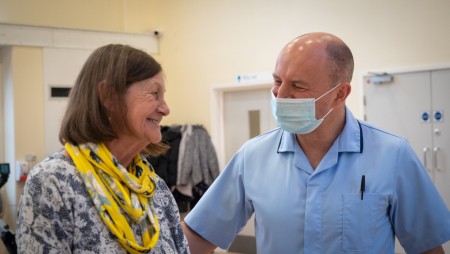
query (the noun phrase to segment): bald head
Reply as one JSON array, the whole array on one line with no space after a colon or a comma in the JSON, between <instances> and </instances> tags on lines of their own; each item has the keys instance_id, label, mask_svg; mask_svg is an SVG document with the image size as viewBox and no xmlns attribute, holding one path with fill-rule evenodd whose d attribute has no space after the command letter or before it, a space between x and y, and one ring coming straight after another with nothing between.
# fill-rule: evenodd
<instances>
[{"instance_id":1,"label":"bald head","mask_svg":"<svg viewBox=\"0 0 450 254\"><path fill-rule=\"evenodd\" d=\"M315 33L311 33L299 36L287 44L282 50L280 54L287 54L291 57L304 57L305 55L312 56L315 58L322 58L329 76L330 81L330 85L335 85L341 82L350 82L353 75L354 63L352 54L348 46L339 38L329 33L317 32Z\"/></svg>"}]
</instances>

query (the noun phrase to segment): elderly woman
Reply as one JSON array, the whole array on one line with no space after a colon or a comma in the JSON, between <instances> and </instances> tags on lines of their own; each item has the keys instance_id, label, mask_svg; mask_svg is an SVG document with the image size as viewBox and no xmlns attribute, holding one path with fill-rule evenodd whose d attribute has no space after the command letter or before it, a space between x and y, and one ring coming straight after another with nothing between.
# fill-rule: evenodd
<instances>
[{"instance_id":1,"label":"elderly woman","mask_svg":"<svg viewBox=\"0 0 450 254\"><path fill-rule=\"evenodd\" d=\"M83 67L70 94L67 109L63 119L59 137L64 149L52 155L34 167L29 176L20 203L16 234L18 253L189 253L187 243L180 225L180 216L174 199L164 181L156 175L153 168L146 160L144 155L156 156L166 151L167 147L161 143L160 121L170 113L164 98L165 90L164 76L160 64L143 51L124 45L106 45L94 51Z\"/></svg>"}]
</instances>

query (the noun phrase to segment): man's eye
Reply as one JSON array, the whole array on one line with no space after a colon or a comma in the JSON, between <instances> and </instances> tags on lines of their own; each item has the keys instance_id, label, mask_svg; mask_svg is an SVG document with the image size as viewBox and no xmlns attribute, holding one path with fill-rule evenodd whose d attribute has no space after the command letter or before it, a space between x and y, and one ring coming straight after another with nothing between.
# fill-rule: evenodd
<instances>
[{"instance_id":1,"label":"man's eye","mask_svg":"<svg viewBox=\"0 0 450 254\"><path fill-rule=\"evenodd\" d=\"M156 100L160 99L159 98L159 92L154 92L152 93L151 93L155 99Z\"/></svg>"},{"instance_id":2,"label":"man's eye","mask_svg":"<svg viewBox=\"0 0 450 254\"><path fill-rule=\"evenodd\" d=\"M293 84L293 87L297 90L301 91L305 91L307 89L305 87L297 84Z\"/></svg>"}]
</instances>

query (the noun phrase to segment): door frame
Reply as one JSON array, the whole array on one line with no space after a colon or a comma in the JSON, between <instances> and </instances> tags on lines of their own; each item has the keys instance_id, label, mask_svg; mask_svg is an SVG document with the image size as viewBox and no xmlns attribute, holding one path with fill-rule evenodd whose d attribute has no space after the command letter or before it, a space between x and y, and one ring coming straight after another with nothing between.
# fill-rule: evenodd
<instances>
[{"instance_id":1,"label":"door frame","mask_svg":"<svg viewBox=\"0 0 450 254\"><path fill-rule=\"evenodd\" d=\"M211 136L212 142L216 150L217 155L219 164L219 168L222 170L226 164L225 157L225 149L224 120L224 95L226 92L230 92L249 91L263 89L267 88L267 89L271 88L273 84L273 80L257 80L259 81L251 82L229 83L213 85L211 89L211 132Z\"/></svg>"}]
</instances>

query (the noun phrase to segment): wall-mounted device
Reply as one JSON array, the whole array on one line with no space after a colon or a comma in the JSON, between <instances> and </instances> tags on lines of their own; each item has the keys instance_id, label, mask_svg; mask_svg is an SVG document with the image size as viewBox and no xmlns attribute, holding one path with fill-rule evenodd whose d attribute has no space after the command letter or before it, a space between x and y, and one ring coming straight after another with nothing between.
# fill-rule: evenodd
<instances>
[{"instance_id":1,"label":"wall-mounted device","mask_svg":"<svg viewBox=\"0 0 450 254\"><path fill-rule=\"evenodd\" d=\"M381 84L392 83L393 81L393 76L388 74L389 73L368 73L372 76L369 76L366 80L367 83L369 84L373 84L377 85Z\"/></svg>"},{"instance_id":2,"label":"wall-mounted device","mask_svg":"<svg viewBox=\"0 0 450 254\"><path fill-rule=\"evenodd\" d=\"M16 181L20 181L25 182L27 178L29 171L29 165L28 161L16 161L15 170L16 170L15 173Z\"/></svg>"}]
</instances>

